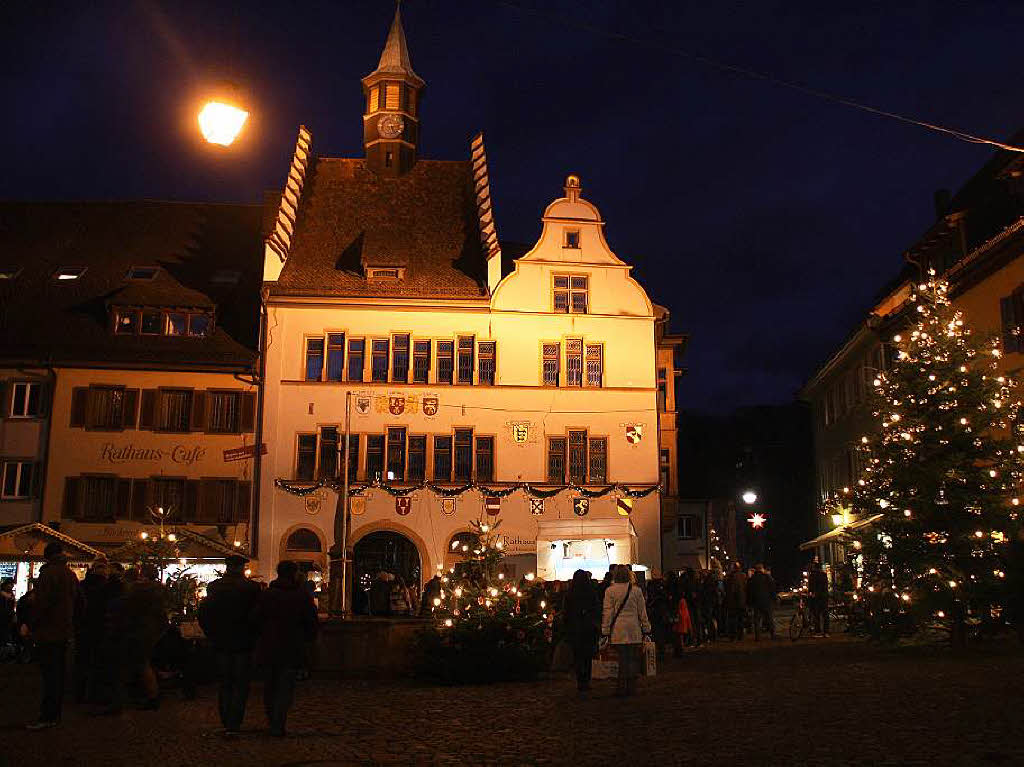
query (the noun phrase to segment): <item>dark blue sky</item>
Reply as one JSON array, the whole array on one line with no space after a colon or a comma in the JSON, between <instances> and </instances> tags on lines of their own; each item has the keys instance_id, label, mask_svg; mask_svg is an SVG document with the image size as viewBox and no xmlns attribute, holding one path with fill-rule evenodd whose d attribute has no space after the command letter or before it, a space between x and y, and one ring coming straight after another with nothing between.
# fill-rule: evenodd
<instances>
[{"instance_id":1,"label":"dark blue sky","mask_svg":"<svg viewBox=\"0 0 1024 767\"><path fill-rule=\"evenodd\" d=\"M1024 124L1019 54L1024 32L1024 2L714 2L516 0L571 21L565 24L491 0L409 0L402 8L414 66L428 84L422 113L424 157L465 158L472 133L485 131L499 232L503 238L532 242L539 233L539 215L570 171L581 174L585 194L603 210L609 242L658 301L671 308L674 328L692 334L679 405L704 409L789 400L817 363L848 333L881 285L899 270L902 251L932 222L932 191L959 185L991 155L989 150L698 64L662 49L668 44L979 134L1005 139ZM0 198L151 198L256 201L263 189L281 186L299 122L312 128L315 152L342 157L360 154L362 97L358 80L374 68L394 9L390 0L288 3L144 2L47 3L8 0L1 9L0 89L6 113L0 131L5 158L0 176ZM234 151L215 151L197 142L192 107L204 84L228 75L243 85L254 108L250 131ZM572 20L656 42L654 46L611 40L573 24Z\"/></svg>"}]
</instances>

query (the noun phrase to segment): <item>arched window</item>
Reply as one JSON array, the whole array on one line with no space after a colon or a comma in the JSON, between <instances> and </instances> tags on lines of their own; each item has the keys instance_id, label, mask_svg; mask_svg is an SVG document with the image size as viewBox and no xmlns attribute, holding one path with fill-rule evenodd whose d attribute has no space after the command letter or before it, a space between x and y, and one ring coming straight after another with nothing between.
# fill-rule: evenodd
<instances>
[{"instance_id":1,"label":"arched window","mask_svg":"<svg viewBox=\"0 0 1024 767\"><path fill-rule=\"evenodd\" d=\"M314 531L308 528L300 528L292 533L288 538L286 544L286 550L294 552L307 552L320 553L322 550L320 539Z\"/></svg>"}]
</instances>

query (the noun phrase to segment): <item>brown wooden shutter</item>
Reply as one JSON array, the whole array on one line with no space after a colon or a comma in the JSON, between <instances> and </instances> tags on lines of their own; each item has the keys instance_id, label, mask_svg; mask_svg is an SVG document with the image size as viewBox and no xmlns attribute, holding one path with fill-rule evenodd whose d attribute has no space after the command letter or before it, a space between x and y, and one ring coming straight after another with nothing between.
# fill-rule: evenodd
<instances>
[{"instance_id":1,"label":"brown wooden shutter","mask_svg":"<svg viewBox=\"0 0 1024 767\"><path fill-rule=\"evenodd\" d=\"M185 495L183 520L188 521L193 521L197 520L197 516L199 504L199 492L200 480L185 480Z\"/></svg>"},{"instance_id":2,"label":"brown wooden shutter","mask_svg":"<svg viewBox=\"0 0 1024 767\"><path fill-rule=\"evenodd\" d=\"M124 395L123 416L123 427L132 429L136 428L139 397L139 389L125 389Z\"/></svg>"},{"instance_id":3,"label":"brown wooden shutter","mask_svg":"<svg viewBox=\"0 0 1024 767\"><path fill-rule=\"evenodd\" d=\"M80 505L79 500L79 493L80 479L77 477L66 477L65 484L62 513L62 518L67 519L77 519L79 516Z\"/></svg>"},{"instance_id":4,"label":"brown wooden shutter","mask_svg":"<svg viewBox=\"0 0 1024 767\"><path fill-rule=\"evenodd\" d=\"M149 516L147 508L149 501L149 482L145 479L134 479L132 482L132 492L130 516L131 519L138 522L145 522L149 521Z\"/></svg>"},{"instance_id":5,"label":"brown wooden shutter","mask_svg":"<svg viewBox=\"0 0 1024 767\"><path fill-rule=\"evenodd\" d=\"M35 415L41 418L45 418L49 417L51 411L53 387L48 383L40 383L40 394L37 413Z\"/></svg>"},{"instance_id":6,"label":"brown wooden shutter","mask_svg":"<svg viewBox=\"0 0 1024 767\"><path fill-rule=\"evenodd\" d=\"M206 392L202 390L194 390L192 394L191 429L200 431L204 430L206 422Z\"/></svg>"},{"instance_id":7,"label":"brown wooden shutter","mask_svg":"<svg viewBox=\"0 0 1024 767\"><path fill-rule=\"evenodd\" d=\"M252 392L246 392L241 395L240 420L240 431L244 433L253 432L255 427L256 394Z\"/></svg>"},{"instance_id":8,"label":"brown wooden shutter","mask_svg":"<svg viewBox=\"0 0 1024 767\"><path fill-rule=\"evenodd\" d=\"M218 507L218 502L219 498L217 480L213 479L202 479L199 497L199 501L200 505L197 516L197 520L205 522L217 523L216 514Z\"/></svg>"},{"instance_id":9,"label":"brown wooden shutter","mask_svg":"<svg viewBox=\"0 0 1024 767\"><path fill-rule=\"evenodd\" d=\"M35 498L39 498L40 496L42 477L42 464L38 461L31 464L31 497Z\"/></svg>"},{"instance_id":10,"label":"brown wooden shutter","mask_svg":"<svg viewBox=\"0 0 1024 767\"><path fill-rule=\"evenodd\" d=\"M0 418L4 418L9 416L11 411L11 398L13 395L13 386L6 381L0 381Z\"/></svg>"},{"instance_id":11,"label":"brown wooden shutter","mask_svg":"<svg viewBox=\"0 0 1024 767\"><path fill-rule=\"evenodd\" d=\"M125 478L117 478L115 514L115 519L130 519L131 507L130 503L131 499L132 480Z\"/></svg>"},{"instance_id":12,"label":"brown wooden shutter","mask_svg":"<svg viewBox=\"0 0 1024 767\"><path fill-rule=\"evenodd\" d=\"M153 389L146 389L141 392L141 404L139 418L139 429L155 429L155 417L158 391Z\"/></svg>"},{"instance_id":13,"label":"brown wooden shutter","mask_svg":"<svg viewBox=\"0 0 1024 767\"><path fill-rule=\"evenodd\" d=\"M249 522L251 503L252 481L239 481L237 484L237 498L235 516L235 521L240 523Z\"/></svg>"},{"instance_id":14,"label":"brown wooden shutter","mask_svg":"<svg viewBox=\"0 0 1024 767\"><path fill-rule=\"evenodd\" d=\"M89 387L74 387L72 394L71 414L70 423L70 427L84 427L85 425L87 407L88 403Z\"/></svg>"}]
</instances>

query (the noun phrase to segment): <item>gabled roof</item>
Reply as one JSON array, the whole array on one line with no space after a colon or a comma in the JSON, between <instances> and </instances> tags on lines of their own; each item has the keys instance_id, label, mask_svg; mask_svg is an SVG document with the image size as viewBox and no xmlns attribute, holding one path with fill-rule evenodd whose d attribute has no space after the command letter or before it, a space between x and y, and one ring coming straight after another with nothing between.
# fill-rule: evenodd
<instances>
[{"instance_id":1,"label":"gabled roof","mask_svg":"<svg viewBox=\"0 0 1024 767\"><path fill-rule=\"evenodd\" d=\"M262 206L142 201L125 202L0 202L0 266L16 265L22 269L15 279L0 281L0 359L35 364L89 364L221 368L229 370L250 369L256 356L262 259ZM216 329L209 337L114 336L108 309L112 305L215 308ZM127 279L130 267L160 266L155 279L138 281ZM85 267L84 273L76 280L54 280L54 271L67 266ZM218 281L217 273L238 272L238 281Z\"/></svg>"},{"instance_id":2,"label":"gabled roof","mask_svg":"<svg viewBox=\"0 0 1024 767\"><path fill-rule=\"evenodd\" d=\"M407 173L395 178L384 178L369 170L364 159L316 158L307 177L289 254L278 282L267 283L272 295L469 299L486 298L485 260L480 241L478 214L475 204L471 162L420 160ZM396 281L366 280L366 268L375 266L404 268L404 278Z\"/></svg>"},{"instance_id":3,"label":"gabled roof","mask_svg":"<svg viewBox=\"0 0 1024 767\"><path fill-rule=\"evenodd\" d=\"M101 554L100 550L88 545L44 524L38 522L14 527L0 532L0 555L42 559L42 551L46 544L52 541L59 542L72 551L67 552L71 560L84 556L91 559ZM31 546L25 545L31 542Z\"/></svg>"}]
</instances>

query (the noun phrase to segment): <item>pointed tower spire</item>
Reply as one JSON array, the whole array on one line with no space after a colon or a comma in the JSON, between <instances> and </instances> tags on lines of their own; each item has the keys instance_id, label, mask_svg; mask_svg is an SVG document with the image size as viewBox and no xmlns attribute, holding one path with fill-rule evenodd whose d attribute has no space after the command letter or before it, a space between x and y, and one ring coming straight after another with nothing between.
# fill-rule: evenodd
<instances>
[{"instance_id":1,"label":"pointed tower spire","mask_svg":"<svg viewBox=\"0 0 1024 767\"><path fill-rule=\"evenodd\" d=\"M401 18L400 5L396 5L396 12L377 68L362 80L366 103L366 110L363 117L364 127L364 143L368 167L376 173L386 176L399 176L410 170L416 162L419 130L418 111L421 93L426 83L413 70Z\"/></svg>"}]
</instances>

